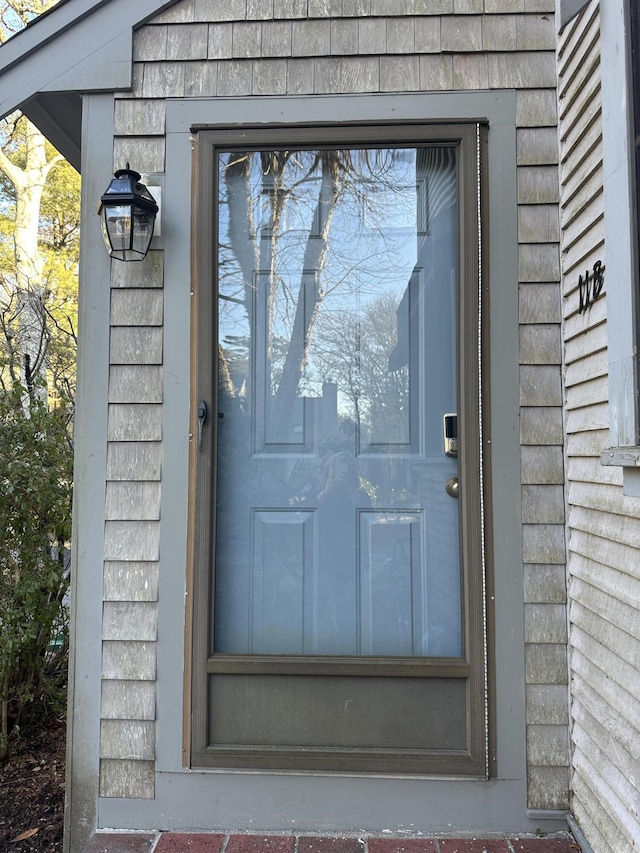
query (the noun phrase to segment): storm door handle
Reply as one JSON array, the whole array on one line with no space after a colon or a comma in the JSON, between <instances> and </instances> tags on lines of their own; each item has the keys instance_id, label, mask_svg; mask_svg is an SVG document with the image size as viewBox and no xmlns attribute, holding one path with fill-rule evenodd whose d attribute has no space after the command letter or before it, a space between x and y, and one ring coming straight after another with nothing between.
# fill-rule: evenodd
<instances>
[{"instance_id":1,"label":"storm door handle","mask_svg":"<svg viewBox=\"0 0 640 853\"><path fill-rule=\"evenodd\" d=\"M198 450L201 451L202 449L202 438L203 428L205 423L207 419L208 412L207 405L205 401L200 401L198 405L197 422L198 420Z\"/></svg>"}]
</instances>

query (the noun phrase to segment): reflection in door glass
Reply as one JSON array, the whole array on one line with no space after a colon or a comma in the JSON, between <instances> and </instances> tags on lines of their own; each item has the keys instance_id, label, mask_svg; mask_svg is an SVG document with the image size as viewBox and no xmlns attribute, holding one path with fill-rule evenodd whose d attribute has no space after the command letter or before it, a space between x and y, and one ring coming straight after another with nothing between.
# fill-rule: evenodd
<instances>
[{"instance_id":1,"label":"reflection in door glass","mask_svg":"<svg viewBox=\"0 0 640 853\"><path fill-rule=\"evenodd\" d=\"M219 653L426 656L462 655L458 504L445 490L447 479L457 476L457 459L444 453L443 414L457 411L456 330L458 277L456 148L427 146L416 148L223 151L218 158L218 417L214 648Z\"/></svg>"}]
</instances>

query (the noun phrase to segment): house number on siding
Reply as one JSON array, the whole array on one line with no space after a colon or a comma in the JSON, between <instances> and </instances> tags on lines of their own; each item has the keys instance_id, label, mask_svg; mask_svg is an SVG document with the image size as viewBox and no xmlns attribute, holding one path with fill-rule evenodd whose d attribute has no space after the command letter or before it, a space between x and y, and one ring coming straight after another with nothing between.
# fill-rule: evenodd
<instances>
[{"instance_id":1,"label":"house number on siding","mask_svg":"<svg viewBox=\"0 0 640 853\"><path fill-rule=\"evenodd\" d=\"M590 304L600 296L604 282L604 266L599 260L594 263L592 271L586 270L584 277L580 274L578 283L579 289L579 313L586 311Z\"/></svg>"}]
</instances>

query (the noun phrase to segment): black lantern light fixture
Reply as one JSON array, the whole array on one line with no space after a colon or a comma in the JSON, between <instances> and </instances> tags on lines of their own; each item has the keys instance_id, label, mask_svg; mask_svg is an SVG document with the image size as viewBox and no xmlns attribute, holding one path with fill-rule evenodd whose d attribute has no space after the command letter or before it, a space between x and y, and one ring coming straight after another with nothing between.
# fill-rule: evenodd
<instances>
[{"instance_id":1,"label":"black lantern light fixture","mask_svg":"<svg viewBox=\"0 0 640 853\"><path fill-rule=\"evenodd\" d=\"M146 255L153 235L155 218L159 208L147 187L140 181L141 175L130 168L127 162L127 167L116 171L114 177L102 197L99 211L105 245L110 256L123 261L143 260Z\"/></svg>"}]
</instances>

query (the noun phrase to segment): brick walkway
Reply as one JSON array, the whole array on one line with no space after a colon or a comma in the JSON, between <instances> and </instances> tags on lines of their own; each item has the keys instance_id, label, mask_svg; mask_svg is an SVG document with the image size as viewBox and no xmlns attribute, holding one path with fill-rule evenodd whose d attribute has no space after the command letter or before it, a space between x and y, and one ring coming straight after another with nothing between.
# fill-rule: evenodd
<instances>
[{"instance_id":1,"label":"brick walkway","mask_svg":"<svg viewBox=\"0 0 640 853\"><path fill-rule=\"evenodd\" d=\"M580 847L569 834L556 834L544 837L518 836L496 836L487 839L473 838L409 838L362 836L266 835L170 832L156 833L105 833L95 834L85 853L580 853Z\"/></svg>"}]
</instances>

